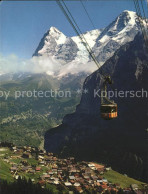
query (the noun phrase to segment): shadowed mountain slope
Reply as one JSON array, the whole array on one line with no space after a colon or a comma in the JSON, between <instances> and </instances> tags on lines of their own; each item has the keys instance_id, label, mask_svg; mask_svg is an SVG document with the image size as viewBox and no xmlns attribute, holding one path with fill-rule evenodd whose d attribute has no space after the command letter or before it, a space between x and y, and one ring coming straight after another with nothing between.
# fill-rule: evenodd
<instances>
[{"instance_id":1,"label":"shadowed mountain slope","mask_svg":"<svg viewBox=\"0 0 148 194\"><path fill-rule=\"evenodd\" d=\"M73 155L77 158L92 161L92 160L105 163L105 164L110 165L115 169L130 176L140 179L146 180L146 173L147 163L146 159L147 147L145 130L148 126L148 101L146 97L147 93L143 92L143 97L139 97L140 92L137 93L137 97L130 96L129 92L126 92L127 97L118 97L114 99L118 104L118 118L114 120L106 121L100 118L100 97L94 97L94 90L99 89L100 87L100 73L111 75L114 81L113 87L115 88L115 91L132 91L132 93L143 90L148 92L148 54L144 44L142 36L138 34L132 42L128 43L115 52L114 56L107 61L100 69L85 79L83 88L88 90L88 93L82 95L81 101L77 108L76 113L64 116L62 125L56 128L49 130L45 135L45 149L48 151L55 152L63 156Z\"/></svg>"}]
</instances>

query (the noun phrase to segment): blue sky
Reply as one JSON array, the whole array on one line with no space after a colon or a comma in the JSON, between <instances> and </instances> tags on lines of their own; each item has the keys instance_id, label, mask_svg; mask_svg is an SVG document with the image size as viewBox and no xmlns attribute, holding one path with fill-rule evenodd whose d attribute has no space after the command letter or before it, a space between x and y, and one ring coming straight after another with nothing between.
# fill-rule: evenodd
<instances>
[{"instance_id":1,"label":"blue sky","mask_svg":"<svg viewBox=\"0 0 148 194\"><path fill-rule=\"evenodd\" d=\"M52 26L54 26L68 36L74 36L76 35L72 28L61 11L56 2L52 1L8 1L0 3L0 52L3 56L7 56L11 54L14 54L20 58L31 58L31 57L38 45L45 32ZM124 10L128 10L135 11L133 1L131 0L101 0L95 1L83 1L94 23L96 28L103 28L107 26L111 22ZM81 31L85 32L93 29L93 28L84 11L80 2L78 1L66 1L66 3L80 27Z\"/></svg>"}]
</instances>

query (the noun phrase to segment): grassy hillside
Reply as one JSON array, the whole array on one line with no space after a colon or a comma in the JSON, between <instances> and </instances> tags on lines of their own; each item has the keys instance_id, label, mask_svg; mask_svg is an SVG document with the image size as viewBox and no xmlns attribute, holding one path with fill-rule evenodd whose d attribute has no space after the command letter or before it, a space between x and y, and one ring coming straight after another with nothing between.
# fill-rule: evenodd
<instances>
[{"instance_id":1,"label":"grassy hillside","mask_svg":"<svg viewBox=\"0 0 148 194\"><path fill-rule=\"evenodd\" d=\"M12 159L8 160L12 163L16 164L20 164L22 160L22 159L10 157L11 156L17 156L7 148L0 148L0 158L1 156L0 163L0 179L3 180L7 180L8 182L12 182L15 180L10 172L10 164L4 161L4 159L8 157L8 156ZM143 188L142 184L144 184L141 182L123 175L113 170L108 170L110 171L105 172L102 176L106 179L111 183L115 184L119 184L121 188L126 188L130 187L131 184L136 184L140 187L138 188ZM29 178L34 180L37 181L41 175L49 170L49 167L44 166L41 171L34 174L20 172L19 175L26 178L28 180ZM28 158L30 159L25 159L30 166L38 166L38 161L34 158Z\"/></svg>"},{"instance_id":2,"label":"grassy hillside","mask_svg":"<svg viewBox=\"0 0 148 194\"><path fill-rule=\"evenodd\" d=\"M1 99L0 104L0 141L7 141L12 142L17 145L27 145L34 146L39 147L37 146L43 145L44 134L47 130L56 126L60 124L63 118L66 114L74 112L76 106L79 102L80 98L81 97L76 95L76 88L81 86L84 79L77 79L75 84L75 78L71 79L71 82L64 80L59 81L59 80L51 77L45 74L37 74L35 75L27 76L24 78L17 78L17 77L13 80L5 81L1 80L0 91L10 92L9 96L6 100L4 95ZM52 90L54 91L58 90L67 91L71 90L72 94L71 98L67 97L63 97L59 98L58 96L54 97L27 97L27 96L15 98L15 92L18 91L22 92L23 91L34 91L32 90L39 91L43 91L43 92Z\"/></svg>"},{"instance_id":3,"label":"grassy hillside","mask_svg":"<svg viewBox=\"0 0 148 194\"><path fill-rule=\"evenodd\" d=\"M140 187L138 188L142 188L142 182L138 181L134 179L121 174L113 170L111 170L107 171L104 175L104 177L108 180L110 181L108 182L114 183L121 184L119 185L123 188L126 188L130 186L132 184L136 184Z\"/></svg>"},{"instance_id":4,"label":"grassy hillside","mask_svg":"<svg viewBox=\"0 0 148 194\"><path fill-rule=\"evenodd\" d=\"M0 178L4 180L7 180L8 182L13 181L13 178L10 172L10 164L9 164L5 162L4 162L3 158L9 156L7 155L11 155L12 154L8 148L0 148Z\"/></svg>"}]
</instances>

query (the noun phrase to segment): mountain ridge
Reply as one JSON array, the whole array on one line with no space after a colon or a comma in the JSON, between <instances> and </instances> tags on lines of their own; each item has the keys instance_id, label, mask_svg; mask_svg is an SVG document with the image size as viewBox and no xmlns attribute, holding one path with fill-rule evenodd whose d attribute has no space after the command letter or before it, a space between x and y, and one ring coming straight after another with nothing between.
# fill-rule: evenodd
<instances>
[{"instance_id":1,"label":"mountain ridge","mask_svg":"<svg viewBox=\"0 0 148 194\"><path fill-rule=\"evenodd\" d=\"M118 105L118 118L110 121L104 121L100 116L100 97L94 97L94 90L99 88L100 80L100 73L110 74L114 82L114 88L119 91L141 91L142 88L147 91L148 91L147 83L148 79L147 75L148 71L147 61L148 57L142 36L140 34L135 37L134 41L126 44L116 51L114 55L98 70L86 78L83 88L88 90L88 93L82 95L80 103L77 107L75 113L71 114L65 116L61 125L46 132L45 137L45 149L49 151L54 151L62 156L73 155L78 159L93 160L110 165L115 169L132 177L135 177L140 180L146 180L146 163L147 165L146 156L147 151L146 148L146 135L145 130L147 127L148 103L146 98L136 98L138 97L130 98L129 96L126 98L114 98Z\"/></svg>"},{"instance_id":2,"label":"mountain ridge","mask_svg":"<svg viewBox=\"0 0 148 194\"><path fill-rule=\"evenodd\" d=\"M135 12L125 10L110 24L105 28L103 29L97 29L90 31L85 32L87 33L82 34L85 38L96 57L100 63L101 64L102 64L110 57L114 54L114 53L119 47L127 42L132 41L139 30L137 23L137 16ZM84 45L80 41L78 36L70 37L65 36L64 34L54 27L51 27L41 40L38 47L33 55L34 56L42 56L46 55L53 56L57 59L57 55L59 58L59 53L64 56L60 58L61 60L62 58L62 63L72 62L77 62L86 63L90 61L92 61ZM66 49L68 44L68 48L64 53L63 48ZM71 58L67 59L66 56L68 56L71 55ZM52 45L51 39L55 42ZM51 50L54 46L54 49L50 51L51 46ZM71 54L71 50L72 48L72 52Z\"/></svg>"},{"instance_id":3,"label":"mountain ridge","mask_svg":"<svg viewBox=\"0 0 148 194\"><path fill-rule=\"evenodd\" d=\"M69 37L65 35L61 32L55 27L51 27L44 35L39 43L39 44L32 56L31 60L22 61L19 67L20 74L24 72L27 73L31 65L30 73L45 73L57 78L57 79L61 79L63 77L71 74L76 75L82 73L90 74L96 70L97 70L97 67L89 55L84 45L80 40L78 36ZM137 17L135 12L125 10L112 22L105 28L92 30L85 33L83 35L87 41L93 52L98 62L100 67L115 53L115 51L128 42L132 41L137 33L139 32L138 22ZM3 74L1 69L0 74Z\"/></svg>"}]
</instances>

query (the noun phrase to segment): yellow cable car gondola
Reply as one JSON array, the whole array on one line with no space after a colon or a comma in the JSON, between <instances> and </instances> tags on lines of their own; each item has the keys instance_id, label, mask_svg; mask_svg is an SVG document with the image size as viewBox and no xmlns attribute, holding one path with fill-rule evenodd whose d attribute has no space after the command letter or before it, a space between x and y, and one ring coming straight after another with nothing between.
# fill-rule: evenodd
<instances>
[{"instance_id":1,"label":"yellow cable car gondola","mask_svg":"<svg viewBox=\"0 0 148 194\"><path fill-rule=\"evenodd\" d=\"M117 117L117 104L102 104L101 107L101 117L104 119L108 120L113 119Z\"/></svg>"},{"instance_id":2,"label":"yellow cable car gondola","mask_svg":"<svg viewBox=\"0 0 148 194\"><path fill-rule=\"evenodd\" d=\"M105 80L103 84L103 87L101 91L101 106L100 110L101 112L101 116L103 119L108 120L112 119L117 118L117 104L110 100L107 96L107 84L112 84L112 80L111 80L110 76L105 76L104 80L105 78ZM102 91L105 95L103 97L102 93Z\"/></svg>"}]
</instances>

